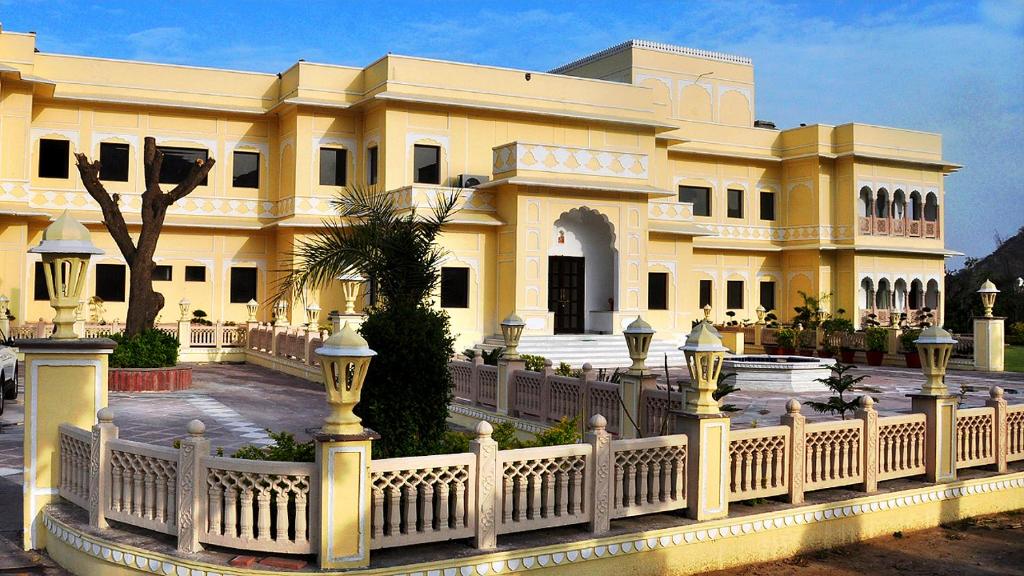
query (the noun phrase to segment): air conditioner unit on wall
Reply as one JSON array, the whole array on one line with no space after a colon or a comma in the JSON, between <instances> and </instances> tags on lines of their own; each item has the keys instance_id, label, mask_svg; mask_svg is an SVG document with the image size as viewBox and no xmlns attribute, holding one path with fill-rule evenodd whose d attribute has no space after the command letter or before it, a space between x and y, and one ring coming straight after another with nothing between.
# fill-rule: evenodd
<instances>
[{"instance_id":1,"label":"air conditioner unit on wall","mask_svg":"<svg viewBox=\"0 0 1024 576\"><path fill-rule=\"evenodd\" d=\"M458 186L461 188L474 188L481 184L489 181L489 176L482 175L460 174L458 180Z\"/></svg>"}]
</instances>

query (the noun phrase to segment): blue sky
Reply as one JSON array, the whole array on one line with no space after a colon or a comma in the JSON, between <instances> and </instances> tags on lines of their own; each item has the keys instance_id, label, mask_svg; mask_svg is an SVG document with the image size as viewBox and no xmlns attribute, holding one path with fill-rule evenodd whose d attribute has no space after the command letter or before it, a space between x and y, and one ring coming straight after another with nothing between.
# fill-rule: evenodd
<instances>
[{"instance_id":1,"label":"blue sky","mask_svg":"<svg viewBox=\"0 0 1024 576\"><path fill-rule=\"evenodd\" d=\"M362 66L389 52L538 70L545 70L633 37L740 54L753 58L757 77L757 116L789 128L803 122L837 124L856 121L943 133L946 159L966 166L947 178L947 247L975 256L985 255L995 247L994 235L1011 236L1024 222L1024 0L996 0L976 2L815 2L775 3L752 0L733 2L455 2L185 2L96 2L53 0L0 0L0 21L7 30L38 32L38 47L44 51L278 72L299 59Z\"/></svg>"}]
</instances>

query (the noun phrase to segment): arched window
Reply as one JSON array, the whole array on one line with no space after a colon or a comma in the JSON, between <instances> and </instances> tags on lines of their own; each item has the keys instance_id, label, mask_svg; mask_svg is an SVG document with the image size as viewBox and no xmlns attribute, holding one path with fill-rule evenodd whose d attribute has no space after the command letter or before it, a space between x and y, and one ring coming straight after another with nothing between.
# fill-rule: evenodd
<instances>
[{"instance_id":1,"label":"arched window","mask_svg":"<svg viewBox=\"0 0 1024 576\"><path fill-rule=\"evenodd\" d=\"M879 280L875 299L876 307L881 310L890 310L892 297L890 282L884 278Z\"/></svg>"},{"instance_id":2,"label":"arched window","mask_svg":"<svg viewBox=\"0 0 1024 576\"><path fill-rule=\"evenodd\" d=\"M938 211L937 196L933 193L927 193L924 209L924 218L926 221L933 222L937 221L938 215Z\"/></svg>"},{"instance_id":3,"label":"arched window","mask_svg":"<svg viewBox=\"0 0 1024 576\"><path fill-rule=\"evenodd\" d=\"M904 191L900 189L895 191L893 200L892 211L893 217L897 219L904 219L906 215L906 199Z\"/></svg>"},{"instance_id":4,"label":"arched window","mask_svg":"<svg viewBox=\"0 0 1024 576\"><path fill-rule=\"evenodd\" d=\"M935 311L939 310L939 299L940 295L938 282L933 279L928 281L925 297L925 303L927 307Z\"/></svg>"},{"instance_id":5,"label":"arched window","mask_svg":"<svg viewBox=\"0 0 1024 576\"><path fill-rule=\"evenodd\" d=\"M879 218L886 218L889 214L889 196L888 192L884 187L878 190L875 202L875 216Z\"/></svg>"},{"instance_id":6,"label":"arched window","mask_svg":"<svg viewBox=\"0 0 1024 576\"><path fill-rule=\"evenodd\" d=\"M895 291L894 295L895 305L895 309L899 312L906 312L907 302L907 285L904 279L899 279L894 283Z\"/></svg>"},{"instance_id":7,"label":"arched window","mask_svg":"<svg viewBox=\"0 0 1024 576\"><path fill-rule=\"evenodd\" d=\"M923 287L921 281L914 279L911 283L908 301L910 310L920 310L923 306Z\"/></svg>"},{"instance_id":8,"label":"arched window","mask_svg":"<svg viewBox=\"0 0 1024 576\"><path fill-rule=\"evenodd\" d=\"M871 278L864 278L861 283L861 289L864 300L864 307L867 311L874 307L874 300L875 298L873 282Z\"/></svg>"},{"instance_id":9,"label":"arched window","mask_svg":"<svg viewBox=\"0 0 1024 576\"><path fill-rule=\"evenodd\" d=\"M922 219L922 207L921 196L919 192L915 190L910 195L910 218L916 221Z\"/></svg>"},{"instance_id":10,"label":"arched window","mask_svg":"<svg viewBox=\"0 0 1024 576\"><path fill-rule=\"evenodd\" d=\"M872 191L866 186L861 188L860 195L859 212L861 217L866 217L872 215L872 206L873 202L872 195Z\"/></svg>"}]
</instances>

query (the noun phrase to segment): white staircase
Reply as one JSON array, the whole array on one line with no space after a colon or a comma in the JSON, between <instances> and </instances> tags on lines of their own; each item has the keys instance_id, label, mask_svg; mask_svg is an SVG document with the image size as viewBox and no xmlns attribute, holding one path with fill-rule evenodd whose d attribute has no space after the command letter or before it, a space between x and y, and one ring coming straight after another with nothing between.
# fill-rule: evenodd
<instances>
[{"instance_id":1,"label":"white staircase","mask_svg":"<svg viewBox=\"0 0 1024 576\"><path fill-rule=\"evenodd\" d=\"M573 367L579 367L588 362L595 368L627 368L631 363L624 337L620 335L579 334L581 335L522 336L518 349L521 354L539 355L551 360L556 367L560 362L565 362ZM654 339L650 348L647 363L651 369L656 370L664 365L666 353L670 366L680 366L685 364L683 353L678 348L683 343ZM501 336L491 336L475 348L490 349L505 346Z\"/></svg>"}]
</instances>

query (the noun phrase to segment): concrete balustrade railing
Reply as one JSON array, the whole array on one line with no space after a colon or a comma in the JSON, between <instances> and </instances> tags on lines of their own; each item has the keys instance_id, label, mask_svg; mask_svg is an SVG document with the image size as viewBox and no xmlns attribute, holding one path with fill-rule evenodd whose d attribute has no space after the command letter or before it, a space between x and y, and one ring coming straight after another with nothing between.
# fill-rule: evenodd
<instances>
[{"instance_id":1,"label":"concrete balustrade railing","mask_svg":"<svg viewBox=\"0 0 1024 576\"><path fill-rule=\"evenodd\" d=\"M369 501L364 510L369 550L462 539L484 549L496 547L500 535L577 524L598 535L609 531L613 519L698 507L702 494L688 492L691 470L704 457L685 433L632 439L614 439L605 416L590 417L584 443L499 451L487 422L480 422L468 453L374 460L367 466ZM255 461L213 456L201 422L192 421L179 447L157 446L120 438L109 409L103 409L91 431L66 424L59 426L59 493L66 501L90 511L90 524L103 528L112 520L176 537L180 551L196 552L206 544L244 551L317 555L316 535L330 498L355 498L322 485L324 461L305 463ZM723 470L728 502L779 496L798 504L807 492L849 486L873 493L881 481L926 475L929 465L928 439L943 433L923 412L879 418L871 400L864 399L852 419L806 423L797 401L791 400L778 426L727 431L727 458ZM984 407L955 410L954 445L950 448L957 469L986 466L1004 472L1009 461L1024 459L1024 405L1008 406L997 387ZM598 385L602 382L559 377L565 385L570 380Z\"/></svg>"}]
</instances>

